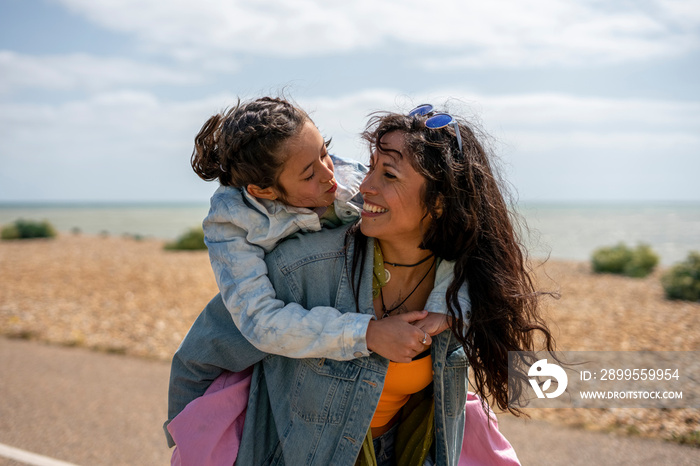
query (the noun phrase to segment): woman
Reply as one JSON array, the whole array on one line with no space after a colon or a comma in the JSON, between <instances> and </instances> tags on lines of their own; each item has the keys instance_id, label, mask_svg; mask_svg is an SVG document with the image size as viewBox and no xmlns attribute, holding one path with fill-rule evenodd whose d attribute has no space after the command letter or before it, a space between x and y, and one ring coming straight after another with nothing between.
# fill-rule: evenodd
<instances>
[{"instance_id":1,"label":"woman","mask_svg":"<svg viewBox=\"0 0 700 466\"><path fill-rule=\"evenodd\" d=\"M346 362L318 359L294 360L276 356L265 357L234 337L234 330L221 331L213 346L221 350L212 363L235 371L262 360L253 370L248 407L237 464L368 464L422 464L428 455L438 465L456 464L462 447L468 363L473 367L476 392L484 399L491 398L502 409L507 409L508 351L533 350L533 330L543 331L547 349L554 349L550 332L539 317L535 292L502 195L486 152L469 126L457 122L447 114L435 115L427 105L406 115L390 114L374 117L365 136L373 148L369 173L360 187L365 203L359 228L341 228L289 239L267 256L269 275L280 300L298 302L303 306L333 306L342 312L357 312L374 315L381 324L412 308L446 313L450 329L435 336L430 347L419 345L410 367L408 385L400 367L375 354ZM213 321L219 328L227 313L217 298L203 312L183 344L191 348ZM444 299L428 299L439 261L454 261L454 276ZM180 380L205 376L206 365L193 366L175 356L172 377Z\"/></svg>"}]
</instances>

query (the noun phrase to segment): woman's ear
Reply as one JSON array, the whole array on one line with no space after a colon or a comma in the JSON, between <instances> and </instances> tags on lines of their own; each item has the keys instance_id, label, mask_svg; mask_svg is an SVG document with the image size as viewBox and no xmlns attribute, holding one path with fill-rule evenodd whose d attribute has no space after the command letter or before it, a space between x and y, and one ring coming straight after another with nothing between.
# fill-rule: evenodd
<instances>
[{"instance_id":1,"label":"woman's ear","mask_svg":"<svg viewBox=\"0 0 700 466\"><path fill-rule=\"evenodd\" d=\"M265 188L261 188L256 185L248 184L246 189L248 193L252 196L256 198L272 200L276 200L278 197L275 191L272 187Z\"/></svg>"},{"instance_id":2,"label":"woman's ear","mask_svg":"<svg viewBox=\"0 0 700 466\"><path fill-rule=\"evenodd\" d=\"M440 218L442 216L443 212L444 201L444 197L441 193L435 203L435 206L436 218Z\"/></svg>"}]
</instances>

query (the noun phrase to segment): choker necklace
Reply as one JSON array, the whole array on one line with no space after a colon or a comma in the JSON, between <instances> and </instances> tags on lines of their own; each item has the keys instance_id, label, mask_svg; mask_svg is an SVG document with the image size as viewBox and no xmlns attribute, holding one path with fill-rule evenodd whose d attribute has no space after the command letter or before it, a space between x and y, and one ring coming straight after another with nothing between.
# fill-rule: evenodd
<instances>
[{"instance_id":1,"label":"choker necklace","mask_svg":"<svg viewBox=\"0 0 700 466\"><path fill-rule=\"evenodd\" d=\"M433 257L433 254L430 254L430 255L421 260L420 261L413 264L407 264L395 263L384 260L383 262L386 264L396 267L409 267L407 268L415 267L421 264L422 264L428 260L432 257Z\"/></svg>"},{"instance_id":2,"label":"choker necklace","mask_svg":"<svg viewBox=\"0 0 700 466\"><path fill-rule=\"evenodd\" d=\"M384 300L383 295L382 288L379 288L379 293L381 298L382 308L382 318L388 317L391 313L402 306L412 295L423 282L427 277L434 266L435 266L435 259L425 274L414 288L408 295L405 299L404 299L396 306L391 309L387 309ZM422 260L421 263L426 261L427 259Z\"/></svg>"}]
</instances>

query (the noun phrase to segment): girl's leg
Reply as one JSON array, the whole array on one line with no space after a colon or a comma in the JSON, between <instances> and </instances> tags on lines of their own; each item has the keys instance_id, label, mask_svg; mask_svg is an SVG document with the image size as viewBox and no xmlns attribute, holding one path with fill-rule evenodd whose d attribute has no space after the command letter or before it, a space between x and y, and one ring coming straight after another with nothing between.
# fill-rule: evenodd
<instances>
[{"instance_id":1,"label":"girl's leg","mask_svg":"<svg viewBox=\"0 0 700 466\"><path fill-rule=\"evenodd\" d=\"M189 403L183 411L171 421L167 427L176 444L171 461L171 465L191 465L195 464L205 466L232 465L236 459L241 438L248 400L252 371L252 367L240 372L225 372L215 380L203 396Z\"/></svg>"}]
</instances>

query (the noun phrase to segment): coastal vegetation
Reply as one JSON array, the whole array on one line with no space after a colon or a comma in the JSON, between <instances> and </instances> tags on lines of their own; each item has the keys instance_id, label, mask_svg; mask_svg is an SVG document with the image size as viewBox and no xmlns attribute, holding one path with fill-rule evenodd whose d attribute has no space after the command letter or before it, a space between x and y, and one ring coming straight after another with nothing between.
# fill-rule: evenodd
<instances>
[{"instance_id":1,"label":"coastal vegetation","mask_svg":"<svg viewBox=\"0 0 700 466\"><path fill-rule=\"evenodd\" d=\"M190 229L181 235L174 241L165 244L164 248L167 250L206 250L207 248L204 242L204 235L201 227L196 227Z\"/></svg>"},{"instance_id":2,"label":"coastal vegetation","mask_svg":"<svg viewBox=\"0 0 700 466\"><path fill-rule=\"evenodd\" d=\"M28 239L35 238L52 238L56 236L56 231L52 225L47 221L38 221L19 219L14 222L14 223L4 226L0 233L0 238L4 240Z\"/></svg>"},{"instance_id":3,"label":"coastal vegetation","mask_svg":"<svg viewBox=\"0 0 700 466\"><path fill-rule=\"evenodd\" d=\"M675 265L671 268L662 276L661 280L667 299L694 301L700 301L700 252L691 251L685 260Z\"/></svg>"},{"instance_id":4,"label":"coastal vegetation","mask_svg":"<svg viewBox=\"0 0 700 466\"><path fill-rule=\"evenodd\" d=\"M634 277L638 278L645 277L651 273L659 262L659 256L646 244L639 244L636 248L632 249L623 243L618 243L617 245L609 247L603 247L595 250L592 255L592 268L595 273L605 273L618 274L630 277Z\"/></svg>"}]
</instances>

